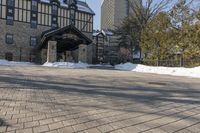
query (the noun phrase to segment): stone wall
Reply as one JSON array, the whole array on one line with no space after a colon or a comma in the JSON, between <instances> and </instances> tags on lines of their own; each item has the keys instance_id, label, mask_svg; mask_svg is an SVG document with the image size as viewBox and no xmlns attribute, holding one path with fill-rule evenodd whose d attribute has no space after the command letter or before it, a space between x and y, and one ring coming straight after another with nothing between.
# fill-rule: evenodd
<instances>
[{"instance_id":1,"label":"stone wall","mask_svg":"<svg viewBox=\"0 0 200 133\"><path fill-rule=\"evenodd\" d=\"M34 56L39 53L36 53L32 50L34 50L36 46L30 46L30 37L33 36L37 37L38 38L37 40L39 41L41 33L51 28L52 27L42 26L38 25L37 29L34 29L30 28L30 23L26 23L18 22L14 21L14 25L6 25L6 20L4 20L0 19L0 33L1 31L0 38L0 59L5 59L5 53L9 52L12 53L13 53L13 60L16 61L20 61L20 57L21 57L21 61L30 61L30 56ZM6 34L13 34L13 38L14 42L13 44L7 44L6 41Z\"/></svg>"},{"instance_id":2,"label":"stone wall","mask_svg":"<svg viewBox=\"0 0 200 133\"><path fill-rule=\"evenodd\" d=\"M56 62L57 60L57 42L55 41L49 41L48 44L47 57L47 62Z\"/></svg>"},{"instance_id":3,"label":"stone wall","mask_svg":"<svg viewBox=\"0 0 200 133\"><path fill-rule=\"evenodd\" d=\"M40 51L35 52L35 48L38 46L30 46L30 36L37 37L37 40L39 43L40 39L41 33L45 31L50 29L51 27L37 25L37 29L34 29L30 28L30 23L28 23L18 22L14 21L14 25L8 25L6 24L6 20L0 19L0 33L1 31L0 38L0 59L5 59L5 54L8 53L8 52L13 54L13 60L16 61L31 61L29 60L35 61L41 63L43 63L47 61L47 53L47 49L44 49ZM87 56L88 63L92 63L92 50L91 45L90 45L86 47L86 51L88 51ZM14 42L13 44L7 44L6 41L6 34L13 34L13 38ZM76 62L78 62L78 60L79 50L76 50L71 52ZM85 33L83 32L86 36L92 40L92 34L90 33ZM37 59L32 59L35 58Z\"/></svg>"}]
</instances>

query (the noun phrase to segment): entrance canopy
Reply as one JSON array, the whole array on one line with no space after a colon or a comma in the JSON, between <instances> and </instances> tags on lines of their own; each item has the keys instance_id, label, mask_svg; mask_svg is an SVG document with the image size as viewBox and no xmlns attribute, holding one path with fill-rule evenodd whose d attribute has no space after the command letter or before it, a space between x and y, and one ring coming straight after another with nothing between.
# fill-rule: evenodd
<instances>
[{"instance_id":1,"label":"entrance canopy","mask_svg":"<svg viewBox=\"0 0 200 133\"><path fill-rule=\"evenodd\" d=\"M78 49L79 45L82 44L88 45L92 43L92 40L85 35L74 26L72 25L67 26L62 28L53 29L43 32L41 38L41 43L39 47L40 49L45 48L47 48L48 42L49 41L57 41L57 52L60 53L67 51L69 51L73 50Z\"/></svg>"}]
</instances>

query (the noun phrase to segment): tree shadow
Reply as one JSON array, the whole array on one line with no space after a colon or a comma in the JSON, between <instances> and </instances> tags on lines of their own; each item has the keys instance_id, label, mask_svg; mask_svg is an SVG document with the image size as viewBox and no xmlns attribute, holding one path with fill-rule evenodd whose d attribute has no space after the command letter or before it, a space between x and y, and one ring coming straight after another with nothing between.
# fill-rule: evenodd
<instances>
[{"instance_id":1,"label":"tree shadow","mask_svg":"<svg viewBox=\"0 0 200 133\"><path fill-rule=\"evenodd\" d=\"M125 100L130 103L133 102L140 103L147 106L152 107L162 102L180 104L190 104L200 105L200 90L192 88L188 88L191 86L182 87L178 87L182 83L176 83L177 88L174 86L169 86L166 84L160 84L154 86L154 82L147 82L147 85L135 85L123 87L113 86L109 86L92 84L88 84L87 79L79 79L69 78L64 80L56 81L51 80L47 81L41 81L39 78L31 76L34 78L32 79L26 79L18 77L11 77L10 75L4 76L0 76L0 82L6 83L10 85L10 89L21 89L48 90L52 90L61 94L77 95L81 94L82 98L86 97L89 98L97 98L101 96L106 99L113 99L113 101L116 105L118 102L118 100ZM62 106L66 105L71 106L77 106L86 108L92 107L92 105L83 104L73 105L66 103L55 102L33 101L34 100L28 101L25 102L31 102L47 106L52 105ZM100 105L93 105L93 108L105 109L112 110L128 112L132 112L136 111L132 109L126 109L114 108L106 106ZM98 79L91 82L98 83L99 81ZM13 101L10 99L2 99L0 100ZM175 116L180 118L185 117L181 115ZM162 112L157 112L157 115L161 115ZM52 79L49 77L41 77L47 79ZM17 101L16 99L12 99L15 101ZM138 112L144 112L143 110ZM170 89L169 87L174 87ZM148 84L149 83L149 87Z\"/></svg>"},{"instance_id":2,"label":"tree shadow","mask_svg":"<svg viewBox=\"0 0 200 133\"><path fill-rule=\"evenodd\" d=\"M91 96L100 95L110 97L121 98L129 100L151 102L153 105L153 102L160 101L164 101L173 102L177 103L200 104L200 98L199 100L200 90L194 89L184 88L180 89L172 88L174 89L169 88L163 84L158 87L144 86L135 85L130 87L105 86L103 85L94 85L88 84L87 80L78 79L68 79L69 81L65 81L64 83L59 81L58 82L52 81L46 81L34 80L15 78L9 77L11 76L5 77L1 77L0 75L0 81L15 86L15 85L19 85L24 88L33 88L38 89L49 90L49 89L58 91L63 92L75 92L86 95L93 95ZM147 93L152 93L152 95L144 95L131 93L135 91L139 91L138 92L146 94ZM75 83L71 83L70 84L70 80L77 80L77 82ZM193 98L191 99L181 99L181 97L182 97ZM177 94L177 96L173 96L173 92ZM153 84L149 81L149 85ZM93 82L97 82L99 81L95 81Z\"/></svg>"}]
</instances>

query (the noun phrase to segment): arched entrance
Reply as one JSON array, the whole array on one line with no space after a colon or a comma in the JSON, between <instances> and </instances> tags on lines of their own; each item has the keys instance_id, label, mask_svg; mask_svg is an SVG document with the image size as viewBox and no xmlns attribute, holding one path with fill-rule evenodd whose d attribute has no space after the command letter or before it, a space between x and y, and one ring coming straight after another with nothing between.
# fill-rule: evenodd
<instances>
[{"instance_id":1,"label":"arched entrance","mask_svg":"<svg viewBox=\"0 0 200 133\"><path fill-rule=\"evenodd\" d=\"M5 54L5 59L9 61L13 61L13 54L9 52L8 52L6 53Z\"/></svg>"}]
</instances>

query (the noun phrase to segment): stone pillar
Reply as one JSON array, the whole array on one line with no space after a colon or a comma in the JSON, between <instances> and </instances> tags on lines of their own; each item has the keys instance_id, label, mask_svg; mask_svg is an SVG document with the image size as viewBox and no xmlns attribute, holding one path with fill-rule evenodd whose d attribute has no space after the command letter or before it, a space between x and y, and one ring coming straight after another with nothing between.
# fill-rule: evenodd
<instances>
[{"instance_id":1,"label":"stone pillar","mask_svg":"<svg viewBox=\"0 0 200 133\"><path fill-rule=\"evenodd\" d=\"M87 46L87 63L92 64L93 55L94 53L93 52L93 48L92 44L88 45Z\"/></svg>"},{"instance_id":2,"label":"stone pillar","mask_svg":"<svg viewBox=\"0 0 200 133\"><path fill-rule=\"evenodd\" d=\"M80 44L79 47L78 57L78 61L85 63L88 63L87 54L87 45L85 44Z\"/></svg>"},{"instance_id":3,"label":"stone pillar","mask_svg":"<svg viewBox=\"0 0 200 133\"><path fill-rule=\"evenodd\" d=\"M42 49L41 52L41 63L44 64L47 60L47 49Z\"/></svg>"},{"instance_id":4,"label":"stone pillar","mask_svg":"<svg viewBox=\"0 0 200 133\"><path fill-rule=\"evenodd\" d=\"M65 55L66 53L66 62L73 62L72 52L70 51L66 51Z\"/></svg>"},{"instance_id":5,"label":"stone pillar","mask_svg":"<svg viewBox=\"0 0 200 133\"><path fill-rule=\"evenodd\" d=\"M48 41L48 45L47 58L47 62L56 62L57 60L57 42L55 41Z\"/></svg>"}]
</instances>

